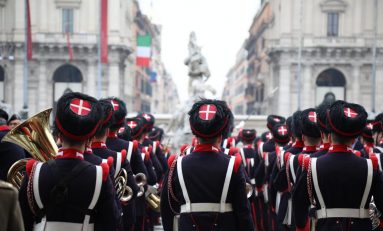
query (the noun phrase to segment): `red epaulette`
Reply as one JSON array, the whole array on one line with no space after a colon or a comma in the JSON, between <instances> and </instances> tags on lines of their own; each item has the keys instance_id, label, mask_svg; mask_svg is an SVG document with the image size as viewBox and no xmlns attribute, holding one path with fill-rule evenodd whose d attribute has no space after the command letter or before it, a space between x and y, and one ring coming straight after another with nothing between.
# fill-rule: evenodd
<instances>
[{"instance_id":1,"label":"red epaulette","mask_svg":"<svg viewBox=\"0 0 383 231\"><path fill-rule=\"evenodd\" d=\"M356 156L361 157L361 152L357 150L353 150L353 152Z\"/></svg>"},{"instance_id":2,"label":"red epaulette","mask_svg":"<svg viewBox=\"0 0 383 231\"><path fill-rule=\"evenodd\" d=\"M141 152L142 153L146 154L145 155L145 158L144 158L147 162L150 158L150 154L149 149L148 147L142 147Z\"/></svg>"},{"instance_id":3,"label":"red epaulette","mask_svg":"<svg viewBox=\"0 0 383 231\"><path fill-rule=\"evenodd\" d=\"M111 156L107 158L107 163L110 168L112 166L114 161L113 156L112 158Z\"/></svg>"},{"instance_id":4,"label":"red epaulette","mask_svg":"<svg viewBox=\"0 0 383 231\"><path fill-rule=\"evenodd\" d=\"M371 153L369 156L370 160L371 159L373 167L374 170L378 170L379 169L379 165L378 158L375 154L376 153Z\"/></svg>"},{"instance_id":5,"label":"red epaulette","mask_svg":"<svg viewBox=\"0 0 383 231\"><path fill-rule=\"evenodd\" d=\"M27 161L26 168L27 175L29 176L32 170L35 163L37 163L37 161L33 159L31 159Z\"/></svg>"},{"instance_id":6,"label":"red epaulette","mask_svg":"<svg viewBox=\"0 0 383 231\"><path fill-rule=\"evenodd\" d=\"M234 171L236 174L242 162L242 159L239 153L236 153L235 156L234 169Z\"/></svg>"},{"instance_id":7,"label":"red epaulette","mask_svg":"<svg viewBox=\"0 0 383 231\"><path fill-rule=\"evenodd\" d=\"M289 160L290 154L289 152L285 152L284 155L284 161L286 164Z\"/></svg>"},{"instance_id":8,"label":"red epaulette","mask_svg":"<svg viewBox=\"0 0 383 231\"><path fill-rule=\"evenodd\" d=\"M147 150L148 150L149 155L151 153L153 149L152 145L149 145Z\"/></svg>"},{"instance_id":9,"label":"red epaulette","mask_svg":"<svg viewBox=\"0 0 383 231\"><path fill-rule=\"evenodd\" d=\"M182 144L180 148L180 152L183 153L184 153L184 152L188 147L190 145L186 144Z\"/></svg>"},{"instance_id":10,"label":"red epaulette","mask_svg":"<svg viewBox=\"0 0 383 231\"><path fill-rule=\"evenodd\" d=\"M109 167L108 163L101 163L101 165L100 165L102 168L103 174L102 178L103 182L106 182L107 178L108 180L109 172Z\"/></svg>"},{"instance_id":11,"label":"red epaulette","mask_svg":"<svg viewBox=\"0 0 383 231\"><path fill-rule=\"evenodd\" d=\"M133 142L133 152L136 152L138 148L138 142L139 141L135 140Z\"/></svg>"},{"instance_id":12,"label":"red epaulette","mask_svg":"<svg viewBox=\"0 0 383 231\"><path fill-rule=\"evenodd\" d=\"M308 156L304 158L303 165L303 169L307 171L308 171L308 168L310 164L311 160L310 156Z\"/></svg>"},{"instance_id":13,"label":"red epaulette","mask_svg":"<svg viewBox=\"0 0 383 231\"><path fill-rule=\"evenodd\" d=\"M126 159L127 154L126 149L122 149L124 150L121 150L121 162L124 163Z\"/></svg>"},{"instance_id":14,"label":"red epaulette","mask_svg":"<svg viewBox=\"0 0 383 231\"><path fill-rule=\"evenodd\" d=\"M235 154L239 152L238 148L232 147L230 147L229 150L229 154L230 156L234 156Z\"/></svg>"},{"instance_id":15,"label":"red epaulette","mask_svg":"<svg viewBox=\"0 0 383 231\"><path fill-rule=\"evenodd\" d=\"M299 154L298 157L298 162L300 167L302 167L304 158L306 156L303 154Z\"/></svg>"},{"instance_id":16,"label":"red epaulette","mask_svg":"<svg viewBox=\"0 0 383 231\"><path fill-rule=\"evenodd\" d=\"M156 141L157 147L160 148L161 146L160 141Z\"/></svg>"},{"instance_id":17,"label":"red epaulette","mask_svg":"<svg viewBox=\"0 0 383 231\"><path fill-rule=\"evenodd\" d=\"M168 159L168 167L170 168L172 165L174 161L177 157L177 155L175 154L174 154L170 155L170 157Z\"/></svg>"}]
</instances>

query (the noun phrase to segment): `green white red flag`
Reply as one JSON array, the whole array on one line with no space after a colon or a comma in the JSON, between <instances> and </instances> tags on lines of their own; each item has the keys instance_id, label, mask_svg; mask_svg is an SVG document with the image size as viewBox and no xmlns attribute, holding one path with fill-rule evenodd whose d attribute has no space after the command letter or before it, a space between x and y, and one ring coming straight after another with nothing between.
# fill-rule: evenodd
<instances>
[{"instance_id":1,"label":"green white red flag","mask_svg":"<svg viewBox=\"0 0 383 231\"><path fill-rule=\"evenodd\" d=\"M138 66L149 67L150 65L151 49L151 45L152 39L150 35L143 35L145 36L138 35L137 38L137 48L136 59L136 63Z\"/></svg>"}]
</instances>

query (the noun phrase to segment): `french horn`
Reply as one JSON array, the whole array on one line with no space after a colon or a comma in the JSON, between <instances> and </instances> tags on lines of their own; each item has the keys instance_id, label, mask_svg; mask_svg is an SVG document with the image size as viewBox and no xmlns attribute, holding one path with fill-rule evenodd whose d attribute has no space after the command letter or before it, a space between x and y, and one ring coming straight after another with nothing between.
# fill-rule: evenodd
<instances>
[{"instance_id":1,"label":"french horn","mask_svg":"<svg viewBox=\"0 0 383 231\"><path fill-rule=\"evenodd\" d=\"M50 159L54 159L58 151L58 148L51 133L49 125L49 119L52 109L50 108L45 110L38 113L17 126L10 131L3 137L2 142L10 142L15 144L21 147L30 153L33 158L44 163ZM25 167L28 159L23 159L14 163L9 170L7 176L7 181L14 185L16 188L20 189L22 180L23 180L25 172Z\"/></svg>"},{"instance_id":2,"label":"french horn","mask_svg":"<svg viewBox=\"0 0 383 231\"><path fill-rule=\"evenodd\" d=\"M128 177L127 173L125 169L121 169L120 171L114 180L115 187L117 196L120 200L120 201L124 203L127 202L131 200L133 196L133 192L131 188L128 186L127 185L127 181Z\"/></svg>"}]
</instances>

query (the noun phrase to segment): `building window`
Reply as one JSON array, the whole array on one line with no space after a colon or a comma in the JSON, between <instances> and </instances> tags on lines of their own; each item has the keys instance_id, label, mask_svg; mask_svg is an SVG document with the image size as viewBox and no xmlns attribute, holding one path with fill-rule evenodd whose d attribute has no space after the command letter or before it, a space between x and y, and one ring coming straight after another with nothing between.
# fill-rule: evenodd
<instances>
[{"instance_id":1,"label":"building window","mask_svg":"<svg viewBox=\"0 0 383 231\"><path fill-rule=\"evenodd\" d=\"M327 36L337 37L339 33L339 13L331 12L330 11L327 15Z\"/></svg>"},{"instance_id":2,"label":"building window","mask_svg":"<svg viewBox=\"0 0 383 231\"><path fill-rule=\"evenodd\" d=\"M63 33L73 33L74 19L74 10L69 8L65 8L67 9L62 9L62 29Z\"/></svg>"}]
</instances>

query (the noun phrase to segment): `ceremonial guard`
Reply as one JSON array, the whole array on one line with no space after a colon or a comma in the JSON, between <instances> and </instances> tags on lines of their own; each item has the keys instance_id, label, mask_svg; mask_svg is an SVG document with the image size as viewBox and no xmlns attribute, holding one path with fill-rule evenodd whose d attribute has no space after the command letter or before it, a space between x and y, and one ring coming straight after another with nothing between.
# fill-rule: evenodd
<instances>
[{"instance_id":1,"label":"ceremonial guard","mask_svg":"<svg viewBox=\"0 0 383 231\"><path fill-rule=\"evenodd\" d=\"M153 152L157 157L161 164L162 169L164 173L167 171L168 167L167 163L167 159L165 156L164 151L163 153L164 148L161 142L162 142L164 131L162 128L154 126L152 130L149 132L148 137L150 141L151 139L153 146Z\"/></svg>"},{"instance_id":2,"label":"ceremonial guard","mask_svg":"<svg viewBox=\"0 0 383 231\"><path fill-rule=\"evenodd\" d=\"M131 199L129 200L134 200L139 190L139 188L136 183L130 164L126 157L128 152L124 149L120 152L114 151L108 148L106 144L107 136L109 131L109 127L113 124L113 114L114 108L109 100L104 100L99 101L102 111L102 122L99 129L96 133L91 146L92 152L103 159L110 159L114 160L113 163L114 175L110 177L116 181L119 176L127 176L125 180L127 180L127 185L132 191ZM122 225L123 223L123 230L132 230L132 226L135 220L133 208L131 208L129 201L124 201L126 200L120 197L123 214Z\"/></svg>"},{"instance_id":3,"label":"ceremonial guard","mask_svg":"<svg viewBox=\"0 0 383 231\"><path fill-rule=\"evenodd\" d=\"M330 146L331 145L329 136L330 132L327 128L327 111L329 110L330 106L329 104L323 103L317 107L316 110L317 121L317 125L319 129L321 137L321 144L318 151L314 153L310 154L310 157L319 157L326 154L327 153Z\"/></svg>"},{"instance_id":4,"label":"ceremonial guard","mask_svg":"<svg viewBox=\"0 0 383 231\"><path fill-rule=\"evenodd\" d=\"M33 160L29 160L26 166L26 175L20 190L19 198L26 230L43 230L47 231L82 230L116 230L116 226L119 216L117 206L115 202L115 192L113 184L109 176L109 167L107 163L102 163L99 167L84 161L83 153L100 125L101 117L101 108L95 98L79 93L69 93L64 95L58 100L54 123L54 130L62 142L62 146L57 154L56 159L43 163Z\"/></svg>"},{"instance_id":5,"label":"ceremonial guard","mask_svg":"<svg viewBox=\"0 0 383 231\"><path fill-rule=\"evenodd\" d=\"M383 113L379 113L375 118L373 124L373 134L375 148L374 146L374 153L379 152L379 153L383 153Z\"/></svg>"},{"instance_id":6,"label":"ceremonial guard","mask_svg":"<svg viewBox=\"0 0 383 231\"><path fill-rule=\"evenodd\" d=\"M374 148L373 129L373 121L369 120L368 120L364 128L360 137L360 140L363 146L363 148L364 149L360 150L361 154L362 157L367 158L373 153L374 153Z\"/></svg>"},{"instance_id":7,"label":"ceremonial guard","mask_svg":"<svg viewBox=\"0 0 383 231\"><path fill-rule=\"evenodd\" d=\"M220 146L222 141L222 137L226 135L228 131L229 125L233 123L233 116L225 102L216 100L201 100L193 105L189 113L190 126L194 135L198 138L198 143L191 154L183 157L179 157L175 160L169 159L170 168L169 174L161 196L161 213L164 230L181 230L185 231L192 230L228 230L232 231L239 230L244 231L249 230L254 230L253 222L251 217L250 208L245 189L246 185L244 173L242 168L240 155L233 157L226 155L220 151ZM179 219L176 217L180 213Z\"/></svg>"},{"instance_id":8,"label":"ceremonial guard","mask_svg":"<svg viewBox=\"0 0 383 231\"><path fill-rule=\"evenodd\" d=\"M267 118L267 128L268 128L270 132L266 135L267 141L259 147L259 154L261 154L263 152L271 152L275 151L275 143L272 137L272 136L271 132L275 124L285 124L286 121L284 117L279 116L275 115L269 115ZM267 135L271 135L271 137L267 137Z\"/></svg>"},{"instance_id":9,"label":"ceremonial guard","mask_svg":"<svg viewBox=\"0 0 383 231\"><path fill-rule=\"evenodd\" d=\"M344 230L356 231L367 230L372 230L372 224L369 213L369 204L373 195L376 206L380 211L383 207L383 179L378 169L378 162L376 158L367 159L358 157L354 155L351 148L354 143L356 138L360 135L366 123L367 114L362 106L341 101L337 101L331 105L327 115L327 128L329 129L332 143L327 154L319 158L304 158L304 170L297 181L293 195L293 212L295 219L297 230L308 230L310 225L308 217L308 209L311 204L315 209L315 214L316 222L311 222L311 226L319 231Z\"/></svg>"},{"instance_id":10,"label":"ceremonial guard","mask_svg":"<svg viewBox=\"0 0 383 231\"><path fill-rule=\"evenodd\" d=\"M126 150L126 159L129 163L134 174L143 173L146 177L148 174L146 168L141 157L141 153L138 149L138 143L131 141L126 141L117 137L117 133L121 128L125 126L126 122L125 118L127 114L126 106L124 102L118 98L113 97L102 100L110 103L113 108L113 112L111 120L113 124L110 124L109 129L108 136L106 140L106 146L112 150L120 153L124 150ZM129 229L134 230L135 228L135 224L137 220L136 205L138 198L130 200L127 205L127 209L128 217L130 217L127 222L128 222Z\"/></svg>"},{"instance_id":11,"label":"ceremonial guard","mask_svg":"<svg viewBox=\"0 0 383 231\"><path fill-rule=\"evenodd\" d=\"M1 142L0 145L0 180L6 181L7 179L7 175L8 171L12 165L13 164L17 161L25 158L25 154L24 149L12 143L8 142ZM11 129L7 124L8 115L4 110L0 109L0 141Z\"/></svg>"}]
</instances>

